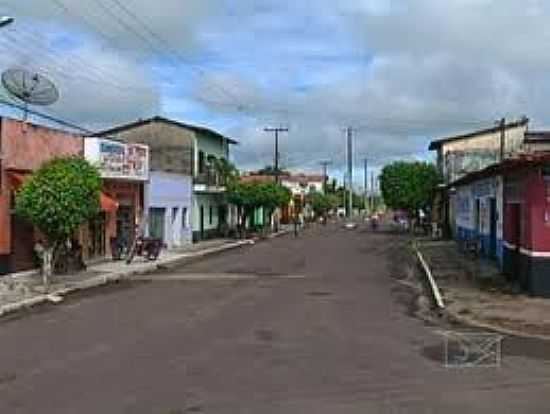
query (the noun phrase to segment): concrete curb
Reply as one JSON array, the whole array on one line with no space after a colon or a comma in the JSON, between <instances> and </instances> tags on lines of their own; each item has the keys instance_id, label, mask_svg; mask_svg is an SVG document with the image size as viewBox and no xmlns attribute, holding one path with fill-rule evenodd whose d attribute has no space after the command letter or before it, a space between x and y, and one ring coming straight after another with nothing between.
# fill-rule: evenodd
<instances>
[{"instance_id":1,"label":"concrete curb","mask_svg":"<svg viewBox=\"0 0 550 414\"><path fill-rule=\"evenodd\" d=\"M122 271L111 272L84 280L58 290L24 299L20 301L0 306L0 317L47 302L52 302L52 297L63 297L71 293L92 288L125 279L130 279L134 275L145 274L159 269L164 266L180 264L199 258L203 258L210 255L248 245L256 244L254 240L247 239L195 252L190 252L181 256L163 260L159 262L146 263L142 264L138 267L132 268Z\"/></svg>"},{"instance_id":2,"label":"concrete curb","mask_svg":"<svg viewBox=\"0 0 550 414\"><path fill-rule=\"evenodd\" d=\"M500 333L504 335L517 337L529 339L535 339L539 340L550 341L550 335L532 334L517 330L506 328L493 324L484 322L468 317L463 316L453 311L446 309L445 314L451 321L462 324L472 327L490 330L496 332Z\"/></svg>"},{"instance_id":3,"label":"concrete curb","mask_svg":"<svg viewBox=\"0 0 550 414\"><path fill-rule=\"evenodd\" d=\"M444 301L439 288L426 261L425 260L417 245L415 245L414 248L418 259L427 278L429 286L430 286L431 294L434 299L436 306L441 310L445 309Z\"/></svg>"}]
</instances>

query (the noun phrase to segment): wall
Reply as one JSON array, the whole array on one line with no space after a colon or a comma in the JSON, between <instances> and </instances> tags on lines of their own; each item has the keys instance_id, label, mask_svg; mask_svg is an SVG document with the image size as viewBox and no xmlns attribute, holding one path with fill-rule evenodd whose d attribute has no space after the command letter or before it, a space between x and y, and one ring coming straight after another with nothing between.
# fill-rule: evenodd
<instances>
[{"instance_id":1,"label":"wall","mask_svg":"<svg viewBox=\"0 0 550 414\"><path fill-rule=\"evenodd\" d=\"M483 251L486 255L490 255L491 233L491 200L493 197L496 201L496 255L499 263L502 263L503 249L502 243L503 237L503 222L504 218L503 209L503 180L501 176L478 181L458 187L456 193L452 199L455 224L455 237L460 240L466 240L479 238L482 244ZM479 218L477 221L476 204L479 200Z\"/></svg>"},{"instance_id":2,"label":"wall","mask_svg":"<svg viewBox=\"0 0 550 414\"><path fill-rule=\"evenodd\" d=\"M151 172L150 181L146 186L145 204L147 210L152 207L157 208L165 208L166 212L165 216L164 227L165 242L169 248L178 247L192 242L192 229L191 225L192 211L192 179L190 176L161 172ZM186 208L185 227L183 221L183 209ZM177 209L175 218L173 221L173 208Z\"/></svg>"},{"instance_id":3,"label":"wall","mask_svg":"<svg viewBox=\"0 0 550 414\"><path fill-rule=\"evenodd\" d=\"M500 131L496 131L475 136L448 142L442 144L440 155L438 162L443 168L442 172L447 183L452 182L470 172L480 170L491 164L498 162L500 154ZM506 129L505 137L505 158L516 152L524 150L524 136L527 126Z\"/></svg>"},{"instance_id":4,"label":"wall","mask_svg":"<svg viewBox=\"0 0 550 414\"><path fill-rule=\"evenodd\" d=\"M115 134L117 138L127 142L140 143L147 144L150 149L150 170L170 172L185 175L192 175L194 162L194 146L195 134L193 131L174 125L162 122L151 122L146 124L130 129L119 132Z\"/></svg>"},{"instance_id":5,"label":"wall","mask_svg":"<svg viewBox=\"0 0 550 414\"><path fill-rule=\"evenodd\" d=\"M218 210L219 205L225 205L222 194L206 193L193 193L192 222L192 228L194 235L194 239L196 240L200 232L200 206L204 206L204 222L205 238L216 237L219 223ZM209 220L209 211L210 205L212 208L212 224Z\"/></svg>"}]
</instances>

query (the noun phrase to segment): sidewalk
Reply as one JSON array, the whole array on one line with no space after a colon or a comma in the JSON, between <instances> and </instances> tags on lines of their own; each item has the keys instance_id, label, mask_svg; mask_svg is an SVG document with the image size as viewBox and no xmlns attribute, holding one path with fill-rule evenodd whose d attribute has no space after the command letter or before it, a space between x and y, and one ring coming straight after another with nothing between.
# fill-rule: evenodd
<instances>
[{"instance_id":1,"label":"sidewalk","mask_svg":"<svg viewBox=\"0 0 550 414\"><path fill-rule=\"evenodd\" d=\"M445 305L445 312L450 319L468 325L492 330L511 335L541 338L550 340L550 300L532 297L514 292L514 288L507 283L493 262L481 259L471 259L459 252L457 245L454 241L439 241L435 242L418 242L418 248L424 257L442 294Z\"/></svg>"},{"instance_id":2,"label":"sidewalk","mask_svg":"<svg viewBox=\"0 0 550 414\"><path fill-rule=\"evenodd\" d=\"M0 316L24 308L49 301L56 303L62 300L63 296L72 292L105 284L156 270L160 267L184 263L201 257L246 245L254 244L254 240L236 240L218 239L194 244L184 248L169 251L163 250L158 260L154 261L149 261L137 256L129 266L123 261L105 261L89 266L86 271L74 274L53 276L49 290L45 293L42 284L41 277L35 272L26 272L19 274L6 275L0 278Z\"/></svg>"}]
</instances>

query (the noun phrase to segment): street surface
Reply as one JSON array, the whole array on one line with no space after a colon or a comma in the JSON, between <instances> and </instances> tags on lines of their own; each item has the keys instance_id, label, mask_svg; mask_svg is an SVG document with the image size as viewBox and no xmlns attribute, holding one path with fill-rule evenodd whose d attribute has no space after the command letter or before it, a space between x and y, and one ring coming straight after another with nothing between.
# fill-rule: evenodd
<instances>
[{"instance_id":1,"label":"street surface","mask_svg":"<svg viewBox=\"0 0 550 414\"><path fill-rule=\"evenodd\" d=\"M253 413L548 413L550 409L550 346L542 342L505 338L501 368L446 368L442 363L443 345L440 326L429 325L413 316L414 292L399 282L405 259L404 240L400 236L329 226L311 229L299 237L285 236L151 276L153 281L143 280L102 289L0 323L0 413L102 414L107 413Z\"/></svg>"}]
</instances>

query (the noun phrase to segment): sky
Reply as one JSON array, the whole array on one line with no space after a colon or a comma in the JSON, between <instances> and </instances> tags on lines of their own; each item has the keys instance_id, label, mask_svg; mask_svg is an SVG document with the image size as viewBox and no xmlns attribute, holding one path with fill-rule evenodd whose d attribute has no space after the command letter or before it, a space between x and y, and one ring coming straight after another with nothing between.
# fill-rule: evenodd
<instances>
[{"instance_id":1,"label":"sky","mask_svg":"<svg viewBox=\"0 0 550 414\"><path fill-rule=\"evenodd\" d=\"M320 161L331 161L330 174L341 178L345 164L345 128L353 127L355 183L362 184L364 157L376 174L383 165L397 159L434 159L427 149L430 140L493 125L498 118L517 119L526 114L531 120L531 129L549 125L546 100L550 93L550 24L550 2L539 0L310 0L94 0L0 0L0 15L14 16L15 23L0 30L0 69L23 68L47 75L59 87L60 101L40 110L94 130L157 115L209 127L240 141L232 150L233 161L243 170L256 169L273 162L273 134L266 133L263 128L282 126L290 129L280 137L281 165L294 171L320 172ZM21 116L2 106L0 113Z\"/></svg>"}]
</instances>

